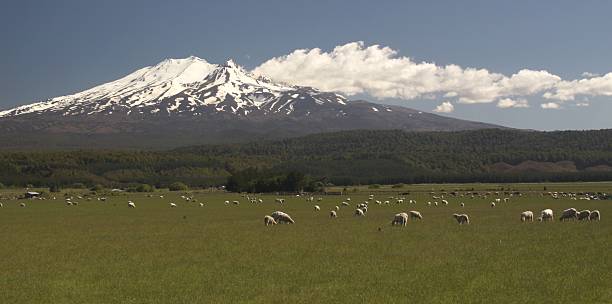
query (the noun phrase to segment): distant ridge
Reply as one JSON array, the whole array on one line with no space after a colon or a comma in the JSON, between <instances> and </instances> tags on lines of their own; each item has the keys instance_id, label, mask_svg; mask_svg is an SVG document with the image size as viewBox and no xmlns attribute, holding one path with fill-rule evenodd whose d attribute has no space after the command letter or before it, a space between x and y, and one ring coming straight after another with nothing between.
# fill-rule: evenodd
<instances>
[{"instance_id":1,"label":"distant ridge","mask_svg":"<svg viewBox=\"0 0 612 304\"><path fill-rule=\"evenodd\" d=\"M362 100L350 101L343 95L333 92L324 92L314 88L276 82L261 75L253 75L230 59L222 65L209 64L206 60L191 56L183 59L167 59L156 65L143 68L117 80L77 93L0 111L0 139L4 149L39 148L80 148L84 147L158 149L194 144L234 142L292 137L315 133L362 129L397 129L415 131L455 131L503 127L494 125L450 118L402 107L377 104Z\"/></svg>"}]
</instances>

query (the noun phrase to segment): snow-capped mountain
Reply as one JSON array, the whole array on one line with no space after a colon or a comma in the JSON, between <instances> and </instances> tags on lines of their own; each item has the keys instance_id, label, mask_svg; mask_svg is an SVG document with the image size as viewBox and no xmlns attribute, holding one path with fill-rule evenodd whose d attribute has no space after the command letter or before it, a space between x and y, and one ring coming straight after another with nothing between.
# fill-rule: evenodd
<instances>
[{"instance_id":1,"label":"snow-capped mountain","mask_svg":"<svg viewBox=\"0 0 612 304\"><path fill-rule=\"evenodd\" d=\"M313 88L296 86L273 82L263 76L252 75L230 60L221 65L213 65L202 59L193 56L185 59L168 59L156 65L140 69L120 79L75 94L53 98L49 100L19 107L0 112L0 117L10 117L29 114L51 114L67 116L84 115L110 115L114 114L129 115L199 115L207 113L222 112L243 115L251 113L266 114L271 113L290 114L296 110L297 105L330 103L342 105L346 105L346 98L338 94L321 92Z\"/></svg>"},{"instance_id":2,"label":"snow-capped mountain","mask_svg":"<svg viewBox=\"0 0 612 304\"><path fill-rule=\"evenodd\" d=\"M359 129L400 129L414 131L451 131L499 127L492 125L450 118L402 107L385 105L363 101L351 101L337 93L320 91L314 88L275 82L261 75L253 75L230 60L218 66L196 57L189 57L184 59L167 59L156 65L140 69L122 78L78 93L18 107L0 112L0 148L106 148L113 147L136 148L156 148L207 143L249 141L261 139L276 139L324 132Z\"/></svg>"}]
</instances>

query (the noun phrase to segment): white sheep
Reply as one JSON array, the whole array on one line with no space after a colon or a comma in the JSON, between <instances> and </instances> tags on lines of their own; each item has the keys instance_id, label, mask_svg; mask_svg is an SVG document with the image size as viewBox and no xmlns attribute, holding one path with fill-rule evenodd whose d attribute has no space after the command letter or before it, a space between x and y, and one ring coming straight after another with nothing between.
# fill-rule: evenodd
<instances>
[{"instance_id":1,"label":"white sheep","mask_svg":"<svg viewBox=\"0 0 612 304\"><path fill-rule=\"evenodd\" d=\"M335 210L331 210L330 213L330 217L332 218L336 218L337 216L337 212Z\"/></svg>"},{"instance_id":2,"label":"white sheep","mask_svg":"<svg viewBox=\"0 0 612 304\"><path fill-rule=\"evenodd\" d=\"M444 205L448 205L450 203L446 200L442 200L442 202Z\"/></svg>"},{"instance_id":3,"label":"white sheep","mask_svg":"<svg viewBox=\"0 0 612 304\"><path fill-rule=\"evenodd\" d=\"M411 210L410 212L409 210L410 217L411 219L416 220L416 219L421 220L423 219L423 217L421 213L417 211Z\"/></svg>"},{"instance_id":4,"label":"white sheep","mask_svg":"<svg viewBox=\"0 0 612 304\"><path fill-rule=\"evenodd\" d=\"M391 224L393 225L397 225L406 226L406 225L408 221L408 214L407 214L403 212L395 215L393 220Z\"/></svg>"},{"instance_id":5,"label":"white sheep","mask_svg":"<svg viewBox=\"0 0 612 304\"><path fill-rule=\"evenodd\" d=\"M224 202L225 205L229 205L231 203L227 200L225 201Z\"/></svg>"},{"instance_id":6,"label":"white sheep","mask_svg":"<svg viewBox=\"0 0 612 304\"><path fill-rule=\"evenodd\" d=\"M530 221L533 222L534 216L533 212L531 211L525 211L521 213L520 218L522 222Z\"/></svg>"},{"instance_id":7,"label":"white sheep","mask_svg":"<svg viewBox=\"0 0 612 304\"><path fill-rule=\"evenodd\" d=\"M365 215L362 209L356 209L354 215L357 216L363 216Z\"/></svg>"},{"instance_id":8,"label":"white sheep","mask_svg":"<svg viewBox=\"0 0 612 304\"><path fill-rule=\"evenodd\" d=\"M274 211L271 216L274 218L277 223L290 223L292 224L296 222L291 218L291 216L281 211Z\"/></svg>"},{"instance_id":9,"label":"white sheep","mask_svg":"<svg viewBox=\"0 0 612 304\"><path fill-rule=\"evenodd\" d=\"M277 223L276 221L272 216L266 215L264 218L264 222L265 226L274 225L278 224Z\"/></svg>"},{"instance_id":10,"label":"white sheep","mask_svg":"<svg viewBox=\"0 0 612 304\"><path fill-rule=\"evenodd\" d=\"M26 207L26 204L24 203L20 203L20 207Z\"/></svg>"},{"instance_id":11,"label":"white sheep","mask_svg":"<svg viewBox=\"0 0 612 304\"><path fill-rule=\"evenodd\" d=\"M204 203L199 203L200 207L204 207Z\"/></svg>"},{"instance_id":12,"label":"white sheep","mask_svg":"<svg viewBox=\"0 0 612 304\"><path fill-rule=\"evenodd\" d=\"M492 202L491 205L492 208L496 206L495 202Z\"/></svg>"},{"instance_id":13,"label":"white sheep","mask_svg":"<svg viewBox=\"0 0 612 304\"><path fill-rule=\"evenodd\" d=\"M459 205L462 207L465 207L465 204L463 202Z\"/></svg>"},{"instance_id":14,"label":"white sheep","mask_svg":"<svg viewBox=\"0 0 612 304\"><path fill-rule=\"evenodd\" d=\"M134 202L130 201L128 201L128 207L131 208L135 208L136 207Z\"/></svg>"},{"instance_id":15,"label":"white sheep","mask_svg":"<svg viewBox=\"0 0 612 304\"><path fill-rule=\"evenodd\" d=\"M562 214L559 219L561 221L569 220L570 219L577 220L578 216L577 215L578 213L576 209L574 208L568 208L563 211Z\"/></svg>"},{"instance_id":16,"label":"white sheep","mask_svg":"<svg viewBox=\"0 0 612 304\"><path fill-rule=\"evenodd\" d=\"M238 201L233 201L232 203L235 205L240 205L240 202Z\"/></svg>"},{"instance_id":17,"label":"white sheep","mask_svg":"<svg viewBox=\"0 0 612 304\"><path fill-rule=\"evenodd\" d=\"M596 210L593 210L590 215L590 220L595 220L599 221L600 219L600 211Z\"/></svg>"},{"instance_id":18,"label":"white sheep","mask_svg":"<svg viewBox=\"0 0 612 304\"><path fill-rule=\"evenodd\" d=\"M169 203L170 207L172 207L173 208L178 206L174 203L170 203L170 205Z\"/></svg>"},{"instance_id":19,"label":"white sheep","mask_svg":"<svg viewBox=\"0 0 612 304\"><path fill-rule=\"evenodd\" d=\"M463 224L468 224L470 223L469 216L466 214L453 214L453 216L461 226Z\"/></svg>"},{"instance_id":20,"label":"white sheep","mask_svg":"<svg viewBox=\"0 0 612 304\"><path fill-rule=\"evenodd\" d=\"M321 208L319 207L321 206L315 205L314 207L315 211L320 211Z\"/></svg>"},{"instance_id":21,"label":"white sheep","mask_svg":"<svg viewBox=\"0 0 612 304\"><path fill-rule=\"evenodd\" d=\"M339 206L335 206L335 208L337 211L341 209L340 208Z\"/></svg>"},{"instance_id":22,"label":"white sheep","mask_svg":"<svg viewBox=\"0 0 612 304\"><path fill-rule=\"evenodd\" d=\"M590 220L590 216L591 212L590 210L583 210L579 212L578 212L577 216L578 220Z\"/></svg>"},{"instance_id":23,"label":"white sheep","mask_svg":"<svg viewBox=\"0 0 612 304\"><path fill-rule=\"evenodd\" d=\"M349 203L345 201L340 204L343 206L349 206Z\"/></svg>"},{"instance_id":24,"label":"white sheep","mask_svg":"<svg viewBox=\"0 0 612 304\"><path fill-rule=\"evenodd\" d=\"M549 209L545 209L541 211L541 214L539 218L537 219L540 221L545 221L552 220L554 219L554 215L553 210Z\"/></svg>"},{"instance_id":25,"label":"white sheep","mask_svg":"<svg viewBox=\"0 0 612 304\"><path fill-rule=\"evenodd\" d=\"M0 203L0 208L2 208L3 207L3 203Z\"/></svg>"}]
</instances>

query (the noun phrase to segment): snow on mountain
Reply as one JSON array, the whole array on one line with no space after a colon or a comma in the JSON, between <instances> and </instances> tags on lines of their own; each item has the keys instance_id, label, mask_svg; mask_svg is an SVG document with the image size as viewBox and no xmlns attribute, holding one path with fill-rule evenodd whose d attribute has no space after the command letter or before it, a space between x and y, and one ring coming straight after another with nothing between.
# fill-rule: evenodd
<instances>
[{"instance_id":1,"label":"snow on mountain","mask_svg":"<svg viewBox=\"0 0 612 304\"><path fill-rule=\"evenodd\" d=\"M252 75L231 60L221 65L210 64L205 60L193 56L183 59L167 59L154 66L142 68L122 78L75 94L53 98L49 100L22 106L0 112L0 117L13 117L28 114L32 115L49 114L68 116L125 114L154 115L200 115L206 113L225 112L240 115L247 115L254 112L265 114L291 114L301 105L320 105L325 104L346 105L346 97L333 93L321 92L313 88L276 83L265 77Z\"/></svg>"}]
</instances>

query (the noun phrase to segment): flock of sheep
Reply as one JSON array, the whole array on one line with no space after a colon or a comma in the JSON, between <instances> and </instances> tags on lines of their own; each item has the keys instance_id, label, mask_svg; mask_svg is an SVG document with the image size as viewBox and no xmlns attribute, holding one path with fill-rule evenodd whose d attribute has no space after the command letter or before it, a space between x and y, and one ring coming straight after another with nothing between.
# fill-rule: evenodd
<instances>
[{"instance_id":1,"label":"flock of sheep","mask_svg":"<svg viewBox=\"0 0 612 304\"><path fill-rule=\"evenodd\" d=\"M601 220L601 215L599 210L583 210L579 211L574 207L563 210L559 219L561 221L576 220L581 221L597 221ZM390 225L406 226L409 220L422 220L423 216L419 211L411 210L412 211L398 213L394 215ZM276 211L269 215L264 216L264 222L265 226L275 225L282 223L295 223L292 217L287 213L280 211ZM374 201L376 205L390 204L389 199L383 202L379 200L374 200L374 195L369 195L368 200L356 205L354 216L360 217L367 215L369 203ZM437 196L431 192L434 202L428 201L425 206L444 206L449 205L448 200L444 199L444 196ZM337 218L339 210L343 207L350 206L351 199L346 197L346 200L335 206L329 213L330 218ZM540 216L536 220L543 222L554 220L554 213L552 209L545 209L540 212ZM456 213L452 215L459 225L470 224L470 217L466 214L458 214ZM555 199L562 197L568 197L573 200L577 200L578 195L571 193L564 193L550 192L546 194ZM520 220L523 222L532 222L535 220L533 211L528 210L520 213ZM503 199L497 198L489 205L494 208L501 203L508 203L510 199L507 197ZM65 198L67 206L78 206L79 203L72 197ZM244 195L253 204L263 203L263 199ZM472 198L479 197L486 199L492 193L479 194L471 193ZM402 197L390 197L390 199L395 199L395 204L400 204L404 203L406 199ZM198 202L193 197L181 196L181 198L188 202ZM224 201L225 205L240 205L239 201L235 200L233 201ZM598 198L591 195L585 195L579 199L589 200ZM282 205L286 202L284 198L276 198L275 202ZM136 208L136 204L132 201L128 201L127 206L130 208ZM315 202L314 197L310 196L305 198L307 202ZM318 205L314 205L315 212L319 212L322 208ZM169 206L173 208L178 206L175 202L170 202ZM104 196L96 199L105 203L106 199ZM408 204L416 204L416 200L409 199ZM21 202L20 207L26 207L25 202ZM458 204L464 208L466 204L462 202ZM512 193L511 196L516 195L521 196L521 193ZM203 207L204 203L199 202L199 206ZM322 201L322 198L318 198L317 201ZM0 208L4 206L0 203ZM499 195L498 192L493 195ZM84 199L79 196L78 199ZM164 198L161 194L159 197ZM441 200L439 204L437 200Z\"/></svg>"},{"instance_id":2,"label":"flock of sheep","mask_svg":"<svg viewBox=\"0 0 612 304\"><path fill-rule=\"evenodd\" d=\"M574 208L570 208L563 211L559 221L574 220L589 220L597 221L601 219L600 211L596 210L585 210L579 211ZM406 226L409 220L422 220L424 216L418 211L412 210L407 212L403 212L395 214L391 223L392 226ZM276 211L271 215L264 216L264 224L267 226L274 225L278 223L295 223L291 216L281 211ZM357 205L353 216L361 217L365 216L368 210L369 202L366 201ZM554 219L554 213L552 209L545 209L541 211L540 216L536 219L539 221L549 221ZM331 210L329 214L331 218L336 218L341 207L350 206L351 199L348 198L340 204L334 207L335 209ZM452 215L459 225L470 224L470 217L466 214L458 214L456 213ZM523 222L534 222L534 211L527 210L520 214L520 220ZM498 198L491 202L491 207L496 207L500 202L508 203L510 199L508 197L503 199ZM427 202L426 206L437 206L440 204L436 201L434 202ZM396 198L396 204L404 203L405 198ZM376 200L376 204L380 205L385 204L390 204L390 201L383 202ZM320 205L314 205L314 211L321 211ZM449 205L448 200L442 199L441 205ZM283 204L285 199L276 199L277 203ZM369 195L369 201L373 201L374 195ZM308 197L307 201L312 202L314 197ZM416 204L416 201L411 199L409 204ZM550 194L554 198L558 198L557 194ZM465 203L461 202L460 206L465 208ZM433 198L438 199L442 197L433 196ZM320 197L318 201L323 200Z\"/></svg>"}]
</instances>

